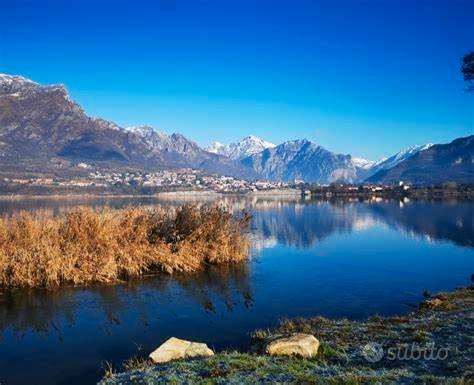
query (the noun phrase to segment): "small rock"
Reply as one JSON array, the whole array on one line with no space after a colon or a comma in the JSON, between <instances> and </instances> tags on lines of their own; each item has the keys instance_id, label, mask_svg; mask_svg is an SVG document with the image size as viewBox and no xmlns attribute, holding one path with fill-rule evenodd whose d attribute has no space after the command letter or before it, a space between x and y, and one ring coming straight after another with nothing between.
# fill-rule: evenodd
<instances>
[{"instance_id":1,"label":"small rock","mask_svg":"<svg viewBox=\"0 0 474 385\"><path fill-rule=\"evenodd\" d=\"M266 346L265 352L273 356L277 355L296 356L304 358L309 358L317 355L319 347L319 341L314 336L309 334L296 333L288 336L277 337L271 340Z\"/></svg>"},{"instance_id":2,"label":"small rock","mask_svg":"<svg viewBox=\"0 0 474 385\"><path fill-rule=\"evenodd\" d=\"M443 303L443 301L441 299L437 298L432 298L434 299L427 300L421 303L421 307L427 309L431 309L436 308L442 305Z\"/></svg>"},{"instance_id":3,"label":"small rock","mask_svg":"<svg viewBox=\"0 0 474 385\"><path fill-rule=\"evenodd\" d=\"M149 355L150 358L156 363L165 363L177 359L201 357L206 357L214 355L214 353L205 343L198 343L171 337Z\"/></svg>"}]
</instances>

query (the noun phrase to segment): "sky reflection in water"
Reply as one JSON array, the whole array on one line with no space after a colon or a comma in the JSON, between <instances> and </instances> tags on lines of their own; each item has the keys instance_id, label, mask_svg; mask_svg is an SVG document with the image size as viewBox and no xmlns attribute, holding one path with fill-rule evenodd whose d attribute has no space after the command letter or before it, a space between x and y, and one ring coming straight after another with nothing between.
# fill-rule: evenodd
<instances>
[{"instance_id":1,"label":"sky reflection in water","mask_svg":"<svg viewBox=\"0 0 474 385\"><path fill-rule=\"evenodd\" d=\"M420 300L424 289L434 292L468 284L474 269L474 204L469 202L331 201L276 199L245 199L229 198L224 201L235 209L248 208L253 211L251 261L245 264L225 267L215 267L191 276L155 276L117 286L81 288L63 288L50 292L39 290L24 290L0 295L0 380L8 384L56 384L93 383L101 374L100 363L107 360L117 363L135 354L145 354L171 336L202 341L217 349L244 349L249 343L249 332L257 328L274 326L283 317L324 315L331 317L363 318L375 314L393 314L406 311ZM56 214L80 205L121 207L131 204L174 206L178 202L149 199L114 199L105 200L59 200L44 199L0 202L0 213L40 209Z\"/></svg>"}]
</instances>

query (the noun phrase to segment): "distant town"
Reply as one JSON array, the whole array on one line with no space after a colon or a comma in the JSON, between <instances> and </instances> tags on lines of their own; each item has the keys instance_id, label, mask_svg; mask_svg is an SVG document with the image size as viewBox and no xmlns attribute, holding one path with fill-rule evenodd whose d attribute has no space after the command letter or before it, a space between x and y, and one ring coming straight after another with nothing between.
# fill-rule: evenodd
<instances>
[{"instance_id":1,"label":"distant town","mask_svg":"<svg viewBox=\"0 0 474 385\"><path fill-rule=\"evenodd\" d=\"M447 184L440 186L418 187L407 184L402 181L395 185L355 184L340 183L324 184L307 183L302 180L295 180L291 183L240 179L234 177L208 173L204 171L190 168L168 169L149 172L136 170L122 171L99 170L86 163L79 163L75 166L83 171L82 175L76 175L69 178L63 177L42 176L20 177L5 177L0 180L0 194L6 195L15 194L27 194L36 193L40 195L60 193L121 194L137 194L150 195L166 192L193 192L197 193L208 192L227 194L265 193L270 194L299 194L305 196L337 196L378 195L382 196L405 195L472 195L472 187L454 184Z\"/></svg>"},{"instance_id":2,"label":"distant town","mask_svg":"<svg viewBox=\"0 0 474 385\"><path fill-rule=\"evenodd\" d=\"M97 170L92 171L92 166L85 163L79 163L77 167L91 170L86 176L77 176L69 178L43 177L44 176L25 178L3 178L3 185L30 187L36 186L58 188L87 188L121 190L137 190L145 192L175 191L179 190L186 191L212 191L220 193L246 193L254 191L282 189L289 189L295 185L283 182L250 181L222 175L206 173L200 170L187 168L160 170L153 172L134 171L120 172Z\"/></svg>"}]
</instances>

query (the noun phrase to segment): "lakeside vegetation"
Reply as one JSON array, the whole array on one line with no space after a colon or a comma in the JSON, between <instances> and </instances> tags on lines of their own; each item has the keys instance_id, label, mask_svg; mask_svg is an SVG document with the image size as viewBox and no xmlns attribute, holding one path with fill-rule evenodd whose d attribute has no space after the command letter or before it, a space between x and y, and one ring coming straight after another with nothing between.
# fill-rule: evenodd
<instances>
[{"instance_id":1,"label":"lakeside vegetation","mask_svg":"<svg viewBox=\"0 0 474 385\"><path fill-rule=\"evenodd\" d=\"M417 310L403 315L391 317L372 317L365 321L333 320L321 317L284 320L277 328L270 330L258 330L253 333L253 345L248 352L221 352L211 357L203 359L178 360L158 366L148 359L134 357L124 362L121 369L124 373L116 373L112 366L107 366L101 385L156 384L168 383L179 384L269 384L277 383L298 384L342 384L346 385L400 383L407 384L473 384L474 374L472 366L474 325L472 321L474 306L474 286L430 297L429 293L424 293L429 298L421 303ZM318 354L314 358L280 357L263 354L263 342L275 336L287 335L293 333L308 333L314 335L321 343ZM384 348L385 355L372 362L364 358L363 347L375 343ZM391 357L390 349L401 354L397 359Z\"/></svg>"},{"instance_id":2,"label":"lakeside vegetation","mask_svg":"<svg viewBox=\"0 0 474 385\"><path fill-rule=\"evenodd\" d=\"M141 207L131 207L120 210L79 208L62 216L52 216L41 212L33 213L26 212L0 217L0 288L35 287L51 288L66 284L75 285L115 283L146 274L161 272L170 273L193 272L211 264L234 263L243 261L248 256L250 216L245 210L235 216L223 207L185 205L175 210L149 209Z\"/></svg>"}]
</instances>

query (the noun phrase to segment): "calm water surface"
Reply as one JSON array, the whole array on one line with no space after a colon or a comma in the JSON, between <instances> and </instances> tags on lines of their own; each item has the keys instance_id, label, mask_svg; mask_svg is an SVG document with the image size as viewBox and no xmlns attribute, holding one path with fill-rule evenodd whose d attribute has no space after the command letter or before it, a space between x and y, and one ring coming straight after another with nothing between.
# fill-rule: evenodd
<instances>
[{"instance_id":1,"label":"calm water surface","mask_svg":"<svg viewBox=\"0 0 474 385\"><path fill-rule=\"evenodd\" d=\"M102 376L101 362L108 361L115 365L135 354L145 355L171 336L205 342L215 349L245 349L249 343L249 332L255 329L275 326L280 318L317 315L362 319L374 314L389 315L407 311L421 299L423 290L435 292L469 284L474 270L474 202L328 201L279 199L245 199L229 198L224 202L236 209L247 207L253 211L251 261L243 265L215 268L190 276L158 276L118 286L83 288L64 288L51 292L40 290L19 291L0 295L0 381L1 385L20 384L93 384ZM0 200L0 213L11 213L21 210L43 210L57 215L79 205L121 207L132 204L173 206L178 202L149 199L115 199L104 200Z\"/></svg>"}]
</instances>

